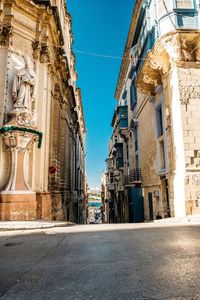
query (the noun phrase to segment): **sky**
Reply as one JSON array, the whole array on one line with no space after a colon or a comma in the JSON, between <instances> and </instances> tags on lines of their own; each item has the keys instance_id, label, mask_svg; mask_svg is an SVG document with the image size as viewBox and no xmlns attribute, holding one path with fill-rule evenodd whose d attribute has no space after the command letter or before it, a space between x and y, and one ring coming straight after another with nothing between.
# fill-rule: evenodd
<instances>
[{"instance_id":1,"label":"sky","mask_svg":"<svg viewBox=\"0 0 200 300\"><path fill-rule=\"evenodd\" d=\"M76 56L76 69L78 73L78 80L76 85L81 88L85 120L87 132L86 139L86 170L89 187L96 187L101 185L101 175L106 169L105 160L108 156L108 146L112 133L111 123L117 101L114 96L121 64L121 59L117 59L101 57L88 54L83 54L75 51L80 51L117 57L122 57L127 37L134 5L134 0L67 0L67 8L72 17L72 28L74 40L73 49Z\"/></svg>"}]
</instances>

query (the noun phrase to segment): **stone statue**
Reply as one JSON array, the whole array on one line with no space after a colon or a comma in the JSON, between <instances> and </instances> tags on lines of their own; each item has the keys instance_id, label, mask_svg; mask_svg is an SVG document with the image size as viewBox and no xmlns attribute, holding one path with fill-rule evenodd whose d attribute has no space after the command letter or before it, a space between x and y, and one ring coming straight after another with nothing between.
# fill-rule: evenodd
<instances>
[{"instance_id":1,"label":"stone statue","mask_svg":"<svg viewBox=\"0 0 200 300\"><path fill-rule=\"evenodd\" d=\"M36 83L36 76L35 72L31 69L30 64L30 57L27 55L24 56L25 67L17 71L14 77L13 83L12 94L13 98L15 102L14 107L17 108L24 108L30 110L32 109L32 102L34 98L35 87Z\"/></svg>"}]
</instances>

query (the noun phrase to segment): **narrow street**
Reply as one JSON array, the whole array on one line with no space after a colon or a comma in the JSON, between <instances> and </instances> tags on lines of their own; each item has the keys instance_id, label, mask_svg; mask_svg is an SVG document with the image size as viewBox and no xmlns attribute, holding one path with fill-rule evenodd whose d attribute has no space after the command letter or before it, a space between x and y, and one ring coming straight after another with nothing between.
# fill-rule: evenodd
<instances>
[{"instance_id":1,"label":"narrow street","mask_svg":"<svg viewBox=\"0 0 200 300\"><path fill-rule=\"evenodd\" d=\"M200 273L200 229L199 225L189 226L177 225L169 226L165 224L159 225L150 224L133 224L89 225L55 228L43 230L0 232L0 299L111 299L200 299L200 287L199 283Z\"/></svg>"}]
</instances>

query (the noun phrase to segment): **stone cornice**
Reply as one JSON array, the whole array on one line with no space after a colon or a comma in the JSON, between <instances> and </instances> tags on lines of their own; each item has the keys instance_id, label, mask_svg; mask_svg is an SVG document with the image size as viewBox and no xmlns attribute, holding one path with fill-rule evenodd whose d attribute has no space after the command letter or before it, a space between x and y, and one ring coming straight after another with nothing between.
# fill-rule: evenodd
<instances>
[{"instance_id":1,"label":"stone cornice","mask_svg":"<svg viewBox=\"0 0 200 300\"><path fill-rule=\"evenodd\" d=\"M122 91L124 80L126 76L128 69L130 61L131 60L127 59L129 57L129 53L132 46L133 39L137 25L137 22L139 17L140 11L143 1L141 0L136 0L135 2L134 9L132 17L129 31L128 35L124 52L122 61L119 75L116 89L115 94L115 98L118 99L119 99Z\"/></svg>"},{"instance_id":2,"label":"stone cornice","mask_svg":"<svg viewBox=\"0 0 200 300\"><path fill-rule=\"evenodd\" d=\"M68 78L64 78L65 81L71 77L70 72L77 80L77 75L75 69L75 56L72 51L73 35L71 28L71 18L70 14L66 10L66 6L64 3L62 9L63 9L64 21L63 19L64 25L63 25L69 32L70 39L69 42L70 54L72 58L73 58L69 66L67 58L64 52L65 44L65 40L63 35L62 28L60 21L60 17L58 11L57 5L52 1L43 1L11 0L7 0L6 4L21 11L23 9L24 13L31 19L37 23L36 29L35 31L27 26L26 31L29 30L29 39L32 38L33 48L33 55L34 59L40 59L41 62L52 62L62 64L67 74ZM24 23L21 27L21 24L19 20L15 20L15 22L19 23L20 33L23 31Z\"/></svg>"}]
</instances>

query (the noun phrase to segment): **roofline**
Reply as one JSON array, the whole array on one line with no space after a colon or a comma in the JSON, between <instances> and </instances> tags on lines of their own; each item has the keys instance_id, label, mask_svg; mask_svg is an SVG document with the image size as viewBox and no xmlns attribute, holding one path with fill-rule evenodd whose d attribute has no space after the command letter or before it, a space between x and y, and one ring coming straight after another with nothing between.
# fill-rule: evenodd
<instances>
[{"instance_id":1,"label":"roofline","mask_svg":"<svg viewBox=\"0 0 200 300\"><path fill-rule=\"evenodd\" d=\"M129 64L130 61L126 58L129 57L129 53L132 46L132 43L135 32L137 25L138 20L141 7L143 3L143 0L137 0L135 1L134 10L132 16L131 22L127 39L125 47L122 61L119 75L114 98L118 100L119 100L122 90L125 76L126 76Z\"/></svg>"}]
</instances>

